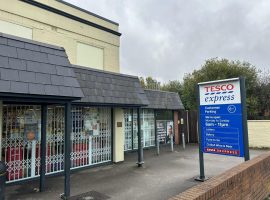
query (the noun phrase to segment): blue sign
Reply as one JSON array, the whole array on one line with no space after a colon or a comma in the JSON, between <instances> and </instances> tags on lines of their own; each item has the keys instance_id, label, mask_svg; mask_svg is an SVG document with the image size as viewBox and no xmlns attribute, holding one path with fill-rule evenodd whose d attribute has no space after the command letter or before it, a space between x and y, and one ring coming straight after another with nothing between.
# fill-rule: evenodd
<instances>
[{"instance_id":1,"label":"blue sign","mask_svg":"<svg viewBox=\"0 0 270 200\"><path fill-rule=\"evenodd\" d=\"M240 85L240 81L238 78L236 79L225 80L214 82L199 83L200 101L200 110L201 146L203 153L209 153L220 154L234 156L244 157L243 126L243 121L241 99Z\"/></svg>"}]
</instances>

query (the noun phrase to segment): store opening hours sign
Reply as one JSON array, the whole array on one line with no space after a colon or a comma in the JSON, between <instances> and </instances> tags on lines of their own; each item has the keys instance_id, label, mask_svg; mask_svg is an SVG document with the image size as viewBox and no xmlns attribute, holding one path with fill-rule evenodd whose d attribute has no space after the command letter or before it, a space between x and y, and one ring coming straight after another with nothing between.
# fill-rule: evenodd
<instances>
[{"instance_id":1,"label":"store opening hours sign","mask_svg":"<svg viewBox=\"0 0 270 200\"><path fill-rule=\"evenodd\" d=\"M236 79L231 79L199 83L199 95L200 103L199 107L200 119L200 128L201 150L205 153L210 153L227 155L234 156L244 157L244 140L243 136L244 132L243 119L243 110L241 96L241 89L240 78L234 78Z\"/></svg>"}]
</instances>

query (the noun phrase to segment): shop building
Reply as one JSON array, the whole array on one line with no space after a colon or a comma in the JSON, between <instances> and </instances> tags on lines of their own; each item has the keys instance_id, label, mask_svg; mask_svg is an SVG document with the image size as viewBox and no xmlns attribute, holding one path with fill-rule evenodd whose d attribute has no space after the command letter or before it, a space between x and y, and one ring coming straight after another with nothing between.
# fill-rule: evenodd
<instances>
[{"instance_id":1,"label":"shop building","mask_svg":"<svg viewBox=\"0 0 270 200\"><path fill-rule=\"evenodd\" d=\"M102 70L114 72L120 72L119 55L120 41L119 24L90 12L77 7L62 0L7 0L0 0L0 32L58 46L64 47L69 59L72 64L85 66Z\"/></svg>"},{"instance_id":2,"label":"shop building","mask_svg":"<svg viewBox=\"0 0 270 200\"><path fill-rule=\"evenodd\" d=\"M178 132L179 128L178 111L184 109L183 105L177 93L163 91L153 90L148 90L144 89L145 93L149 102L149 104L141 109L141 124L143 139L143 148L149 148L157 146L157 140L161 144L166 144L170 142L168 139L169 137L169 133L168 129L171 128L173 129L174 139L176 144L179 144L179 134ZM124 149L126 151L136 150L138 148L137 125L137 113L136 109L124 109L125 142Z\"/></svg>"},{"instance_id":3,"label":"shop building","mask_svg":"<svg viewBox=\"0 0 270 200\"><path fill-rule=\"evenodd\" d=\"M13 183L40 178L41 192L44 185L45 176L64 173L65 177L65 188L68 188L70 170L124 161L124 152L131 150L154 147L157 141L157 136L161 129L159 119L164 125L164 134L167 134L168 122L174 129L175 138L177 135L178 118L177 111L183 108L181 101L176 93L149 90L145 90L141 87L138 77L119 73L119 39L118 24L89 12L78 8L59 0L52 1L38 0L12 0L8 3L2 2L0 10L0 32L5 32L0 34L0 159L7 164L7 183ZM65 195L69 197L69 191L65 189ZM140 155L138 165L142 164ZM141 137L142 145L138 141Z\"/></svg>"}]
</instances>

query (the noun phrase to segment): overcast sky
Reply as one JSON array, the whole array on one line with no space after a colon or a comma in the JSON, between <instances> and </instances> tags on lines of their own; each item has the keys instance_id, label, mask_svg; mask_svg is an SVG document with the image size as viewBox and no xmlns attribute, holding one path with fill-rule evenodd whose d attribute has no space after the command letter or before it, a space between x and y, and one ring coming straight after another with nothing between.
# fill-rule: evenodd
<instances>
[{"instance_id":1,"label":"overcast sky","mask_svg":"<svg viewBox=\"0 0 270 200\"><path fill-rule=\"evenodd\" d=\"M206 59L217 57L247 61L261 69L270 69L270 0L161 0L66 0L71 3L119 23L120 24L121 40L121 72L139 76L152 76L162 82L175 79L182 80L185 73L189 73L198 68L203 64Z\"/></svg>"}]
</instances>

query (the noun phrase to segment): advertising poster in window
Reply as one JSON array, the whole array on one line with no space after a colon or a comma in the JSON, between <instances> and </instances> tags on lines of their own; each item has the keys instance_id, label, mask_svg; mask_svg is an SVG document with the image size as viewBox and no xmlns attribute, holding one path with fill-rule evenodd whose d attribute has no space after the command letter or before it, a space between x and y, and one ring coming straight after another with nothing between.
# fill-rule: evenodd
<instances>
[{"instance_id":1,"label":"advertising poster in window","mask_svg":"<svg viewBox=\"0 0 270 200\"><path fill-rule=\"evenodd\" d=\"M156 121L157 125L157 134L160 144L165 144L166 142L166 121Z\"/></svg>"},{"instance_id":2,"label":"advertising poster in window","mask_svg":"<svg viewBox=\"0 0 270 200\"><path fill-rule=\"evenodd\" d=\"M29 110L25 112L24 119L24 130L25 140L28 141L38 140L38 122L35 111L33 110Z\"/></svg>"},{"instance_id":3,"label":"advertising poster in window","mask_svg":"<svg viewBox=\"0 0 270 200\"><path fill-rule=\"evenodd\" d=\"M86 112L84 118L84 125L85 133L88 135L94 136L99 135L100 123L98 109L96 108L89 108Z\"/></svg>"},{"instance_id":4,"label":"advertising poster in window","mask_svg":"<svg viewBox=\"0 0 270 200\"><path fill-rule=\"evenodd\" d=\"M174 135L173 128L173 121L167 121L167 132L166 139L166 143L170 143L171 141L171 137L175 136Z\"/></svg>"}]
</instances>

